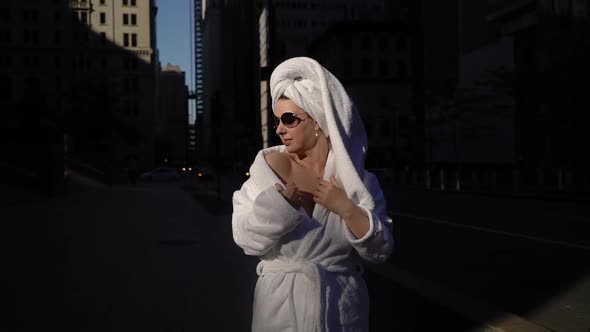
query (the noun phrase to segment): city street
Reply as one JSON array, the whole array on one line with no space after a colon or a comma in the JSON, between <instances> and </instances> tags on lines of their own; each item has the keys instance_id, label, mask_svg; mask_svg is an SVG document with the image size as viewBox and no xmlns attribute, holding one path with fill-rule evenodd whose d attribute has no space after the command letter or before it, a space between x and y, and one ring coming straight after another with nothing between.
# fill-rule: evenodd
<instances>
[{"instance_id":1,"label":"city street","mask_svg":"<svg viewBox=\"0 0 590 332\"><path fill-rule=\"evenodd\" d=\"M485 310L459 304L457 299L445 298L440 300L478 319L493 320L505 312L513 313L553 331L587 332L590 328L590 257L590 241L588 237L590 226L590 208L587 204L453 193L414 191L391 191L388 200L395 222L396 250L390 261L395 267L436 283L438 288L464 295L485 307Z\"/></svg>"},{"instance_id":2,"label":"city street","mask_svg":"<svg viewBox=\"0 0 590 332\"><path fill-rule=\"evenodd\" d=\"M2 297L11 301L5 308L11 309L7 323L14 327L3 331L60 330L83 331L203 331L219 325L219 330L246 331L250 320L251 300L256 275L254 268L256 260L245 256L232 242L230 224L225 216L209 214L178 186L165 184L133 188L88 188L71 192L64 197L30 206L23 204L2 209L2 219L10 231L4 233L3 242L9 255L9 267L2 270L10 271L8 283L11 297Z\"/></svg>"},{"instance_id":3,"label":"city street","mask_svg":"<svg viewBox=\"0 0 590 332\"><path fill-rule=\"evenodd\" d=\"M231 191L239 185L239 181L222 181L219 185L143 184L136 186L106 187L89 183L70 185L66 193L51 200L42 199L14 200L0 208L6 231L2 233L3 252L7 253L5 272L7 320L3 320L7 331L50 330L94 331L249 331L257 259L245 255L233 242L231 232ZM559 233L556 226L553 239L564 242L545 242L483 231L489 227L513 224L508 214L494 226L491 210L497 210L493 201L474 197L470 203L449 194L431 194L404 192L391 197L390 209L395 216L396 249L390 264L368 269L365 275L371 296L371 331L472 331L487 326L500 317L491 309L474 316L475 307L462 305L459 295L465 295L478 304L487 303L500 310L514 313L537 324L560 332L587 331L588 309L587 282L572 294L559 296L561 291L573 287L587 275L588 251L584 242L568 247L574 232ZM476 215L478 229L459 227L444 220L468 224ZM577 212L559 222L582 219L584 207ZM526 220L533 219L546 214L538 208ZM466 207L460 213L454 203Z\"/></svg>"}]
</instances>

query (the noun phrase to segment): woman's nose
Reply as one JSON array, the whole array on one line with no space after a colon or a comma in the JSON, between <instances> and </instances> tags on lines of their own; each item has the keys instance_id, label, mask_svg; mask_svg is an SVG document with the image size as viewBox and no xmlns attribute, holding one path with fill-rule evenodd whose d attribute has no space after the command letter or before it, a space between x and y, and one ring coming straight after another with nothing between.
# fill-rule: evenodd
<instances>
[{"instance_id":1,"label":"woman's nose","mask_svg":"<svg viewBox=\"0 0 590 332\"><path fill-rule=\"evenodd\" d=\"M276 127L276 131L277 135L285 134L286 130L283 124L279 121Z\"/></svg>"}]
</instances>

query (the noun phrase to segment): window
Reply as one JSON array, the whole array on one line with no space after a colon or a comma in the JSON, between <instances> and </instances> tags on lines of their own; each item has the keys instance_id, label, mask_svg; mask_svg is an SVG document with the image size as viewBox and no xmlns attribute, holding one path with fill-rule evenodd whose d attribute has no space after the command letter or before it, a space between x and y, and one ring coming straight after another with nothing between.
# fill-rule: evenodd
<instances>
[{"instance_id":1,"label":"window","mask_svg":"<svg viewBox=\"0 0 590 332\"><path fill-rule=\"evenodd\" d=\"M127 47L129 46L129 35L128 33L124 33L123 36L123 45Z\"/></svg>"},{"instance_id":2,"label":"window","mask_svg":"<svg viewBox=\"0 0 590 332\"><path fill-rule=\"evenodd\" d=\"M123 6L128 6L129 5L128 0L122 0Z\"/></svg>"},{"instance_id":3,"label":"window","mask_svg":"<svg viewBox=\"0 0 590 332\"><path fill-rule=\"evenodd\" d=\"M0 22L7 23L11 21L11 12L10 8L0 8Z\"/></svg>"},{"instance_id":4,"label":"window","mask_svg":"<svg viewBox=\"0 0 590 332\"><path fill-rule=\"evenodd\" d=\"M379 39L378 44L381 51L386 50L389 46L389 41L387 37L385 36L381 36Z\"/></svg>"},{"instance_id":5,"label":"window","mask_svg":"<svg viewBox=\"0 0 590 332\"><path fill-rule=\"evenodd\" d=\"M12 57L9 55L0 55L0 68L8 68L12 66Z\"/></svg>"},{"instance_id":6,"label":"window","mask_svg":"<svg viewBox=\"0 0 590 332\"><path fill-rule=\"evenodd\" d=\"M106 14L105 12L101 12L100 15L100 24L106 24Z\"/></svg>"},{"instance_id":7,"label":"window","mask_svg":"<svg viewBox=\"0 0 590 332\"><path fill-rule=\"evenodd\" d=\"M32 68L39 68L40 66L40 57L38 56L25 56L24 59L24 64Z\"/></svg>"},{"instance_id":8,"label":"window","mask_svg":"<svg viewBox=\"0 0 590 332\"><path fill-rule=\"evenodd\" d=\"M361 60L361 69L362 73L366 76L371 76L373 75L372 70L372 66L371 62L368 58L364 58L362 59Z\"/></svg>"},{"instance_id":9,"label":"window","mask_svg":"<svg viewBox=\"0 0 590 332\"><path fill-rule=\"evenodd\" d=\"M123 58L123 68L128 71L136 70L138 67L138 61L136 57L132 56L126 56L124 57Z\"/></svg>"},{"instance_id":10,"label":"window","mask_svg":"<svg viewBox=\"0 0 590 332\"><path fill-rule=\"evenodd\" d=\"M407 72L406 63L404 60L398 60L397 63L397 73L399 77L405 77L407 76Z\"/></svg>"},{"instance_id":11,"label":"window","mask_svg":"<svg viewBox=\"0 0 590 332\"><path fill-rule=\"evenodd\" d=\"M56 92L60 92L62 89L62 80L60 76L56 76L55 79L55 86Z\"/></svg>"},{"instance_id":12,"label":"window","mask_svg":"<svg viewBox=\"0 0 590 332\"><path fill-rule=\"evenodd\" d=\"M85 12L81 12L81 14L80 19L82 23L87 23L88 21L88 14Z\"/></svg>"},{"instance_id":13,"label":"window","mask_svg":"<svg viewBox=\"0 0 590 332\"><path fill-rule=\"evenodd\" d=\"M39 30L31 30L31 38L32 44L36 45L39 44Z\"/></svg>"},{"instance_id":14,"label":"window","mask_svg":"<svg viewBox=\"0 0 590 332\"><path fill-rule=\"evenodd\" d=\"M60 45L61 43L61 32L60 30L56 30L54 34L54 39L55 45Z\"/></svg>"},{"instance_id":15,"label":"window","mask_svg":"<svg viewBox=\"0 0 590 332\"><path fill-rule=\"evenodd\" d=\"M40 79L41 78L32 76L30 77L25 78L23 87L24 89L23 93L25 96L32 95L38 95L40 92Z\"/></svg>"},{"instance_id":16,"label":"window","mask_svg":"<svg viewBox=\"0 0 590 332\"><path fill-rule=\"evenodd\" d=\"M391 127L389 121L386 120L388 119L382 119L380 122L380 130L381 136L389 136L391 132L390 127Z\"/></svg>"},{"instance_id":17,"label":"window","mask_svg":"<svg viewBox=\"0 0 590 332\"><path fill-rule=\"evenodd\" d=\"M107 44L106 33L104 32L100 32L100 41L102 45L106 45Z\"/></svg>"},{"instance_id":18,"label":"window","mask_svg":"<svg viewBox=\"0 0 590 332\"><path fill-rule=\"evenodd\" d=\"M348 51L350 51L352 48L352 41L351 39L347 37L343 37L340 41L341 46L343 50Z\"/></svg>"},{"instance_id":19,"label":"window","mask_svg":"<svg viewBox=\"0 0 590 332\"><path fill-rule=\"evenodd\" d=\"M131 14L131 25L137 25L137 15L135 14Z\"/></svg>"},{"instance_id":20,"label":"window","mask_svg":"<svg viewBox=\"0 0 590 332\"><path fill-rule=\"evenodd\" d=\"M403 51L405 50L407 45L406 46L406 41L404 37L402 36L398 36L396 39L396 46L399 51Z\"/></svg>"},{"instance_id":21,"label":"window","mask_svg":"<svg viewBox=\"0 0 590 332\"><path fill-rule=\"evenodd\" d=\"M0 43L10 43L11 41L11 31L7 29L0 29Z\"/></svg>"},{"instance_id":22,"label":"window","mask_svg":"<svg viewBox=\"0 0 590 332\"><path fill-rule=\"evenodd\" d=\"M136 0L130 0L131 4L131 6L136 6Z\"/></svg>"},{"instance_id":23,"label":"window","mask_svg":"<svg viewBox=\"0 0 590 332\"><path fill-rule=\"evenodd\" d=\"M12 88L13 84L12 83L12 79L9 77L2 76L4 77L0 77L0 98L5 101L7 100L11 101L13 97Z\"/></svg>"},{"instance_id":24,"label":"window","mask_svg":"<svg viewBox=\"0 0 590 332\"><path fill-rule=\"evenodd\" d=\"M353 64L351 59L345 59L343 63L343 72L344 76L349 77L353 76L352 75Z\"/></svg>"},{"instance_id":25,"label":"window","mask_svg":"<svg viewBox=\"0 0 590 332\"><path fill-rule=\"evenodd\" d=\"M27 22L38 23L39 19L39 10L33 9L25 9L23 12L23 21Z\"/></svg>"},{"instance_id":26,"label":"window","mask_svg":"<svg viewBox=\"0 0 590 332\"><path fill-rule=\"evenodd\" d=\"M123 23L124 25L128 25L129 23L129 15L127 14L123 14Z\"/></svg>"},{"instance_id":27,"label":"window","mask_svg":"<svg viewBox=\"0 0 590 332\"><path fill-rule=\"evenodd\" d=\"M390 70L388 61L385 59L380 59L379 64L379 70L381 76L386 77L390 76Z\"/></svg>"},{"instance_id":28,"label":"window","mask_svg":"<svg viewBox=\"0 0 590 332\"><path fill-rule=\"evenodd\" d=\"M57 10L54 14L54 19L55 23L60 23L61 21L61 13L58 11Z\"/></svg>"},{"instance_id":29,"label":"window","mask_svg":"<svg viewBox=\"0 0 590 332\"><path fill-rule=\"evenodd\" d=\"M131 38L132 36L131 45L133 47L137 47L137 35L136 33L132 33Z\"/></svg>"},{"instance_id":30,"label":"window","mask_svg":"<svg viewBox=\"0 0 590 332\"><path fill-rule=\"evenodd\" d=\"M105 0L100 0L99 4L100 3L102 5L106 4L105 3Z\"/></svg>"},{"instance_id":31,"label":"window","mask_svg":"<svg viewBox=\"0 0 590 332\"><path fill-rule=\"evenodd\" d=\"M361 39L361 44L363 49L367 50L372 48L372 41L371 37L367 35L368 36L363 36L365 37Z\"/></svg>"}]
</instances>

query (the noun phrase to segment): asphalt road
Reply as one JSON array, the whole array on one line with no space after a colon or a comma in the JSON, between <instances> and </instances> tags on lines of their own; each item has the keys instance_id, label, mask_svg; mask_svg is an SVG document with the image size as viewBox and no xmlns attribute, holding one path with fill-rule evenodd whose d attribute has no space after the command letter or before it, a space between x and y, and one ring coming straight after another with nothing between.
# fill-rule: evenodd
<instances>
[{"instance_id":1,"label":"asphalt road","mask_svg":"<svg viewBox=\"0 0 590 332\"><path fill-rule=\"evenodd\" d=\"M443 288L459 293L503 311L513 313L550 330L564 332L586 332L590 330L590 226L590 207L584 204L503 197L481 196L455 193L406 191L390 191L389 195L390 209L395 219L396 250L390 261L392 265L433 282ZM497 318L490 314L489 321Z\"/></svg>"},{"instance_id":2,"label":"asphalt road","mask_svg":"<svg viewBox=\"0 0 590 332\"><path fill-rule=\"evenodd\" d=\"M176 184L153 184L128 187L101 188L88 185L74 187L66 194L50 200L39 199L15 200L0 208L4 231L0 234L3 256L4 312L6 319L0 320L0 331L52 330L71 331L249 331L255 277L256 258L246 256L233 242L231 234L231 192L238 183L223 183L221 194L214 193L215 186L183 186ZM500 307L543 325L557 327L560 332L588 332L563 323L585 324L588 295L585 286L576 287L588 273L588 253L583 233L585 206L571 207L488 201L477 197L460 198L443 195L404 192L389 197L390 209L395 215L396 248L389 265L408 274L407 280L427 279L442 287ZM425 289L408 287L400 278L368 269L365 275L371 298L371 331L471 331L482 324L446 306L453 298L424 295ZM551 213L562 213L565 217L551 219ZM538 225L531 234L520 231Z\"/></svg>"},{"instance_id":3,"label":"asphalt road","mask_svg":"<svg viewBox=\"0 0 590 332\"><path fill-rule=\"evenodd\" d=\"M206 188L182 188L175 184L152 184L135 187L97 187L86 185L71 188L66 194L53 199L33 198L14 200L0 208L4 230L0 235L4 292L2 297L4 318L0 321L1 331L249 331L257 260L244 254L234 243L231 233L231 204L227 196L216 195ZM371 295L371 331L431 331L436 329L461 331L472 325L470 321L430 300L368 270L366 277Z\"/></svg>"}]
</instances>

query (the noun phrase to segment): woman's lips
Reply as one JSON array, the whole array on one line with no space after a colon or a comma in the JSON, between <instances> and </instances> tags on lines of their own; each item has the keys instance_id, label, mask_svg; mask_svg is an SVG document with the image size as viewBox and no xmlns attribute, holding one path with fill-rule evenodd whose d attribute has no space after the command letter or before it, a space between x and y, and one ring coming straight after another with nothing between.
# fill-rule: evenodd
<instances>
[{"instance_id":1,"label":"woman's lips","mask_svg":"<svg viewBox=\"0 0 590 332\"><path fill-rule=\"evenodd\" d=\"M293 139L284 139L283 142L284 145L289 145L292 140Z\"/></svg>"}]
</instances>

